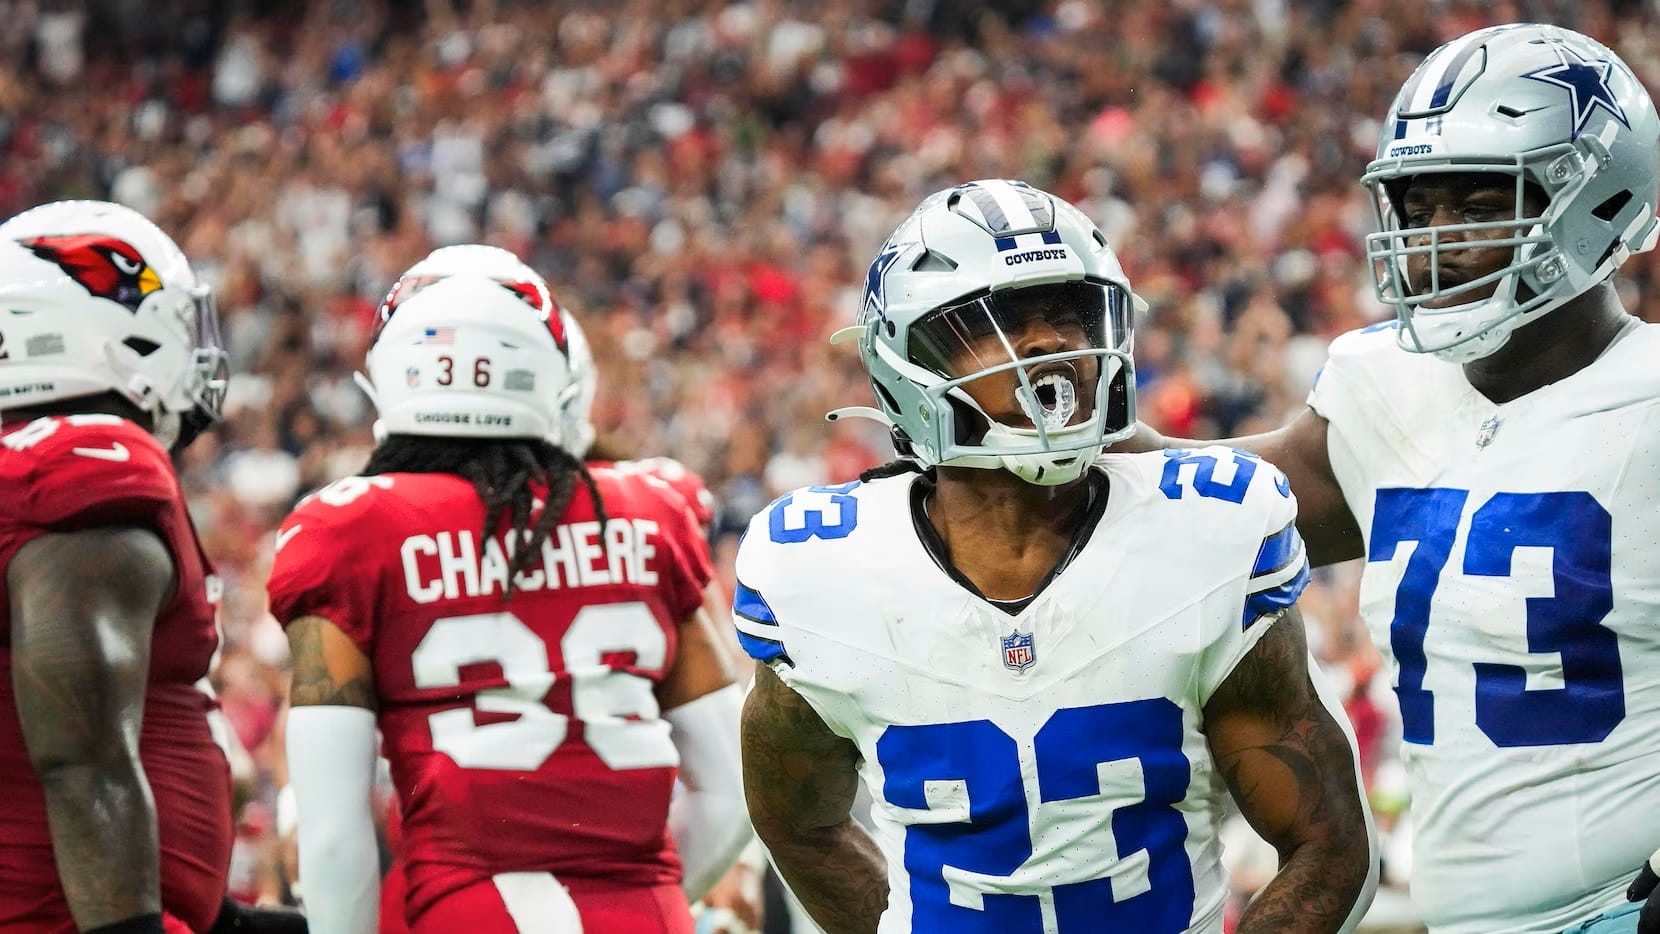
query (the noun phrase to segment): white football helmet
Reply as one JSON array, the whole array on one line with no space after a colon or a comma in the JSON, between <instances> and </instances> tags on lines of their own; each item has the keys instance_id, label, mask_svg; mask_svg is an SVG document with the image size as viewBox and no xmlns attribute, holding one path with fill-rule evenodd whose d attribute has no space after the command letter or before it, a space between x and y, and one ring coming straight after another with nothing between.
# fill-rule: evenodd
<instances>
[{"instance_id":1,"label":"white football helmet","mask_svg":"<svg viewBox=\"0 0 1660 934\"><path fill-rule=\"evenodd\" d=\"M199 282L177 244L154 224L128 207L100 201L62 201L35 207L0 225L0 409L31 407L60 400L114 392L150 416L152 434L166 447L181 447L220 418L228 379L228 358L222 347L211 289Z\"/></svg>"},{"instance_id":2,"label":"white football helmet","mask_svg":"<svg viewBox=\"0 0 1660 934\"><path fill-rule=\"evenodd\" d=\"M931 194L888 240L868 270L859 325L838 332L835 341L857 338L878 408L856 407L830 412L830 419L851 415L874 418L892 427L898 449L923 464L1007 469L1030 483L1054 486L1080 477L1104 446L1134 433L1133 313L1140 305L1106 239L1088 218L1066 201L1017 181L981 180ZM1013 373L1012 407L1025 414L1020 425L997 421L969 394L974 381ZM1058 318L1078 331L1069 350L1021 356L1021 331L1041 316L1059 333Z\"/></svg>"},{"instance_id":3,"label":"white football helmet","mask_svg":"<svg viewBox=\"0 0 1660 934\"><path fill-rule=\"evenodd\" d=\"M1398 313L1400 346L1460 363L1486 357L1504 344L1514 330L1560 306L1609 277L1630 255L1652 249L1660 232L1656 216L1660 170L1660 119L1647 91L1622 60L1605 46L1572 30L1550 25L1516 24L1475 31L1434 50L1400 90L1385 121L1378 152L1362 179L1374 196L1380 231L1367 237L1367 250L1377 272L1377 295ZM1427 173L1487 173L1514 183L1514 215L1468 223L1412 228L1403 216L1401 197L1410 178ZM1509 264L1493 273L1442 287L1440 253L1470 249L1511 250ZM1407 272L1408 257L1427 254L1431 277L1428 288L1415 292ZM1523 192L1534 185L1549 201L1542 214L1527 216ZM1489 297L1430 307L1432 303L1494 285L1497 290ZM1496 230L1514 231L1508 236L1471 242L1464 234Z\"/></svg>"},{"instance_id":4,"label":"white football helmet","mask_svg":"<svg viewBox=\"0 0 1660 934\"><path fill-rule=\"evenodd\" d=\"M568 360L553 327L509 285L482 275L463 274L442 277L398 304L379 331L367 354L367 379L359 374L359 382L374 402L380 417L375 426L378 441L391 434L478 438L535 438L558 444L561 426L559 400L571 382Z\"/></svg>"},{"instance_id":5,"label":"white football helmet","mask_svg":"<svg viewBox=\"0 0 1660 934\"><path fill-rule=\"evenodd\" d=\"M563 436L566 440L565 448L578 459L585 459L598 434L592 422L592 410L597 394L597 372L591 348L582 329L573 315L567 313L565 321L571 367L573 376L574 393L563 406Z\"/></svg>"},{"instance_id":6,"label":"white football helmet","mask_svg":"<svg viewBox=\"0 0 1660 934\"><path fill-rule=\"evenodd\" d=\"M458 275L478 275L497 281L540 314L565 354L575 377L564 386L555 403L566 412L561 425L548 439L581 459L593 442L593 429L587 418L593 402L594 382L591 353L573 316L557 301L543 277L509 250L482 244L465 244L438 248L401 274L378 309L373 329L374 341L402 304L427 287L447 277Z\"/></svg>"}]
</instances>

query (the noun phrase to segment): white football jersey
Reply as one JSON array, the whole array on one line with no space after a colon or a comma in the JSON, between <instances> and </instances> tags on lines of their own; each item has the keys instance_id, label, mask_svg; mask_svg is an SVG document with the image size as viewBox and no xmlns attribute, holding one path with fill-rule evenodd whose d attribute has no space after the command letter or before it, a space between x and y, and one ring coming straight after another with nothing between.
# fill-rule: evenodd
<instances>
[{"instance_id":1,"label":"white football jersey","mask_svg":"<svg viewBox=\"0 0 1660 934\"><path fill-rule=\"evenodd\" d=\"M1012 615L984 600L936 563L921 541L911 503L919 475L801 490L781 498L752 521L738 554L735 616L744 647L809 702L833 731L858 745L878 843L886 858L891 898L879 931L1024 934L1219 932L1227 889L1218 836L1226 791L1200 730L1203 704L1306 584L1308 572L1288 483L1271 464L1225 448L1102 457L1105 505L1074 559L1020 612Z\"/></svg>"},{"instance_id":2,"label":"white football jersey","mask_svg":"<svg viewBox=\"0 0 1660 934\"><path fill-rule=\"evenodd\" d=\"M1458 366L1398 349L1392 328L1377 327L1338 338L1309 402L1329 422L1330 463L1367 543L1360 608L1383 654L1393 659L1415 823L1412 894L1435 934L1553 933L1619 903L1636 869L1660 842L1660 503L1660 328L1644 324L1579 373L1501 406L1472 389Z\"/></svg>"}]
</instances>

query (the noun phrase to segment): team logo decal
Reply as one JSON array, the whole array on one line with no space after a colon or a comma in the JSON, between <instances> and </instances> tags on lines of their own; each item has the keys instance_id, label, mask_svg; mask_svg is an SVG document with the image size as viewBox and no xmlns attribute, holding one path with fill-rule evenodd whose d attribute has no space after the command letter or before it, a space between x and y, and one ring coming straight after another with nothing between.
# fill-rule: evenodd
<instances>
[{"instance_id":1,"label":"team logo decal","mask_svg":"<svg viewBox=\"0 0 1660 934\"><path fill-rule=\"evenodd\" d=\"M1557 44L1564 57L1562 63L1529 72L1525 77L1564 89L1570 96L1573 124L1570 139L1576 139L1587 124L1594 110L1600 107L1627 128L1631 126L1626 114L1609 86L1609 81L1615 69L1612 61L1588 59L1566 44Z\"/></svg>"},{"instance_id":2,"label":"team logo decal","mask_svg":"<svg viewBox=\"0 0 1660 934\"><path fill-rule=\"evenodd\" d=\"M42 259L56 264L92 294L118 303L135 313L145 298L162 287L159 277L132 245L120 239L100 234L80 234L32 237L19 240L20 244Z\"/></svg>"},{"instance_id":3,"label":"team logo decal","mask_svg":"<svg viewBox=\"0 0 1660 934\"><path fill-rule=\"evenodd\" d=\"M887 302L885 288L885 277L889 269L894 265L903 249L903 245L889 243L868 268L864 290L862 309L863 318L868 319L872 317L881 320L886 320L885 314Z\"/></svg>"}]
</instances>

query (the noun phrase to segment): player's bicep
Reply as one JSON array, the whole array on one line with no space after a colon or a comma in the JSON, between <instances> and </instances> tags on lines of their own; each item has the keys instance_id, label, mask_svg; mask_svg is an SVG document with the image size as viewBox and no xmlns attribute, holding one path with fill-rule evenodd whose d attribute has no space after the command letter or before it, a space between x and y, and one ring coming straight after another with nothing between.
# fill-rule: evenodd
<instances>
[{"instance_id":1,"label":"player's bicep","mask_svg":"<svg viewBox=\"0 0 1660 934\"><path fill-rule=\"evenodd\" d=\"M141 718L155 621L172 594L175 578L173 558L162 540L148 528L104 528L40 536L22 547L9 564L7 581L10 594L12 683L26 744L37 770L94 756L119 754L127 744L109 741Z\"/></svg>"},{"instance_id":2,"label":"player's bicep","mask_svg":"<svg viewBox=\"0 0 1660 934\"><path fill-rule=\"evenodd\" d=\"M290 702L292 706L349 706L375 710L377 706L371 662L368 657L348 635L332 621L319 616L304 616L289 622L287 632L293 663L293 670Z\"/></svg>"},{"instance_id":3,"label":"player's bicep","mask_svg":"<svg viewBox=\"0 0 1660 934\"><path fill-rule=\"evenodd\" d=\"M700 607L679 626L679 640L674 664L657 688L658 705L664 710L669 710L711 693L733 683L729 652L719 636L707 610Z\"/></svg>"},{"instance_id":4,"label":"player's bicep","mask_svg":"<svg viewBox=\"0 0 1660 934\"><path fill-rule=\"evenodd\" d=\"M764 839L777 839L793 833L834 826L849 818L857 788L858 749L852 742L832 732L809 703L765 665L757 666L755 683L744 705L741 734L745 793L752 821Z\"/></svg>"},{"instance_id":5,"label":"player's bicep","mask_svg":"<svg viewBox=\"0 0 1660 934\"><path fill-rule=\"evenodd\" d=\"M1328 421L1311 408L1305 408L1293 420L1280 428L1257 435L1220 442L1257 454L1279 468L1285 475L1298 502L1298 528L1307 545L1311 563L1318 566L1361 557L1364 553L1363 538L1332 468L1328 447Z\"/></svg>"},{"instance_id":6,"label":"player's bicep","mask_svg":"<svg viewBox=\"0 0 1660 934\"><path fill-rule=\"evenodd\" d=\"M1220 685L1204 708L1205 733L1213 756L1238 805L1253 828L1284 854L1305 841L1350 833L1365 834L1365 821L1349 740L1319 696L1309 676L1302 615L1293 607L1277 619L1257 623L1271 626Z\"/></svg>"},{"instance_id":7,"label":"player's bicep","mask_svg":"<svg viewBox=\"0 0 1660 934\"><path fill-rule=\"evenodd\" d=\"M1299 504L1297 526L1307 544L1310 560L1316 567L1363 556L1364 546L1360 531L1333 471L1328 448L1328 421L1311 408L1306 408L1290 422L1269 432L1217 441L1167 438L1148 431L1148 437L1134 447L1114 446L1113 451L1146 450L1156 441L1169 448L1191 448L1221 445L1247 451L1276 466L1284 475Z\"/></svg>"}]
</instances>

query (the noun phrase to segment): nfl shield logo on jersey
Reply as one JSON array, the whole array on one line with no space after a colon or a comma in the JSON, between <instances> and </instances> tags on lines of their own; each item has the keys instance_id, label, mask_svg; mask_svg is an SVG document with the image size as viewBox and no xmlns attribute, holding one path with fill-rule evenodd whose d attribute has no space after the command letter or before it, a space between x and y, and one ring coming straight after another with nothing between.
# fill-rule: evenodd
<instances>
[{"instance_id":1,"label":"nfl shield logo on jersey","mask_svg":"<svg viewBox=\"0 0 1660 934\"><path fill-rule=\"evenodd\" d=\"M1023 672L1035 664L1035 653L1032 633L1022 633L1017 630L1001 640L1004 666L1018 672Z\"/></svg>"}]
</instances>

